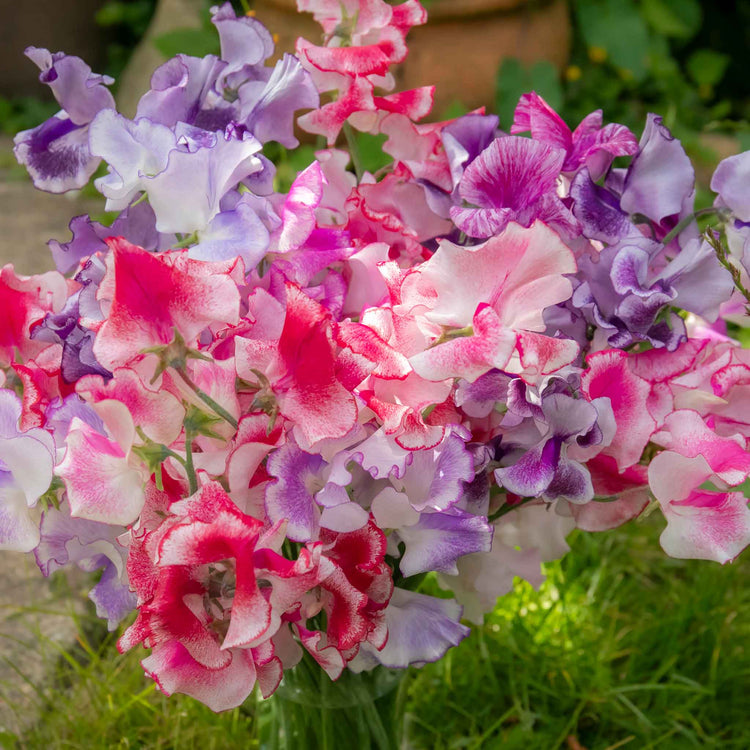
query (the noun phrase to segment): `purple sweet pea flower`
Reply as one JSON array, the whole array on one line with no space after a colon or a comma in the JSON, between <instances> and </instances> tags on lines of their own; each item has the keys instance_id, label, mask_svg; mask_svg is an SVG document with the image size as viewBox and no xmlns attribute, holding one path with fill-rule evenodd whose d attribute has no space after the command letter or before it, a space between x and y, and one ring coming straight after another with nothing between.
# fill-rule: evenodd
<instances>
[{"instance_id":1,"label":"purple sweet pea flower","mask_svg":"<svg viewBox=\"0 0 750 750\"><path fill-rule=\"evenodd\" d=\"M391 476L391 482L396 489L406 495L414 509L420 512L428 508L440 511L446 510L457 503L463 495L464 483L469 482L474 478L473 456L467 449L462 435L465 431L455 426L447 432L441 443L430 450L412 451L412 462L407 467L402 477Z\"/></svg>"},{"instance_id":2,"label":"purple sweet pea flower","mask_svg":"<svg viewBox=\"0 0 750 750\"><path fill-rule=\"evenodd\" d=\"M65 274L71 271L83 260L97 252L106 253L108 249L105 239L112 236L122 236L132 243L149 250L156 250L160 241L159 233L155 230L155 217L153 211L148 203L142 202L126 208L109 227L94 221L87 215L75 216L68 225L73 238L65 244L53 239L47 243L58 271Z\"/></svg>"},{"instance_id":3,"label":"purple sweet pea flower","mask_svg":"<svg viewBox=\"0 0 750 750\"><path fill-rule=\"evenodd\" d=\"M219 211L222 198L240 182L253 173L262 169L262 165L256 155L262 145L248 133L230 126L225 132L207 133L207 142L194 150L185 150L181 147L170 151L168 163L163 170L142 182L156 217L156 227L159 232L204 232Z\"/></svg>"},{"instance_id":4,"label":"purple sweet pea flower","mask_svg":"<svg viewBox=\"0 0 750 750\"><path fill-rule=\"evenodd\" d=\"M446 125L441 131L440 135L450 171L452 190L449 194L440 187L426 180L419 181L424 187L427 202L432 211L442 218L450 218L451 207L460 205L459 184L466 168L487 148L497 135L499 119L496 115L467 114Z\"/></svg>"},{"instance_id":5,"label":"purple sweet pea flower","mask_svg":"<svg viewBox=\"0 0 750 750\"><path fill-rule=\"evenodd\" d=\"M265 505L267 514L272 523L283 519L287 521L287 537L295 541L308 541L316 539L321 527L341 532L357 530L367 524L368 514L360 504L351 500L346 488L352 481L352 474L344 467L349 457L345 450L328 463L321 455L304 452L291 437L284 445L270 454L267 463L267 471L276 480L268 485L265 495Z\"/></svg>"},{"instance_id":6,"label":"purple sweet pea flower","mask_svg":"<svg viewBox=\"0 0 750 750\"><path fill-rule=\"evenodd\" d=\"M470 513L454 507L447 511L439 512L422 512L416 524L399 527L396 532L405 545L405 551L399 562L400 571L406 577L429 571L434 571L457 575L456 561L465 555L477 552L487 552L491 549L492 530L484 517Z\"/></svg>"},{"instance_id":7,"label":"purple sweet pea flower","mask_svg":"<svg viewBox=\"0 0 750 750\"><path fill-rule=\"evenodd\" d=\"M296 57L287 54L273 67L266 67L265 62L273 52L274 45L270 34L259 21L245 16L237 17L229 2L212 10L212 21L218 30L221 46L221 59L211 55L201 58L179 55L165 63L155 71L151 81L151 90L142 97L138 105L137 118L145 117L174 129L180 123L212 132L225 129L232 124L243 126L262 143L274 140L287 147L294 147L299 144L293 133L294 113L298 110L318 107L319 96L310 76L302 67Z\"/></svg>"},{"instance_id":8,"label":"purple sweet pea flower","mask_svg":"<svg viewBox=\"0 0 750 750\"><path fill-rule=\"evenodd\" d=\"M106 211L120 211L127 207L139 193L147 189L148 178L157 175L166 169L171 154L177 147L177 138L169 127L145 118L132 121L113 111L104 111L97 116L90 126L90 144L91 152L105 161L109 167L109 174L95 181L97 189L107 198Z\"/></svg>"},{"instance_id":9,"label":"purple sweet pea flower","mask_svg":"<svg viewBox=\"0 0 750 750\"><path fill-rule=\"evenodd\" d=\"M553 377L538 390L521 382L510 384L507 421L512 428L503 438L503 444L512 449L503 457L503 462L516 459L513 464L495 470L495 479L509 491L523 497L542 497L549 501L562 497L574 503L585 503L593 499L594 493L589 471L580 463L567 456L569 447L587 448L593 445L606 445L614 435L611 408L606 398L591 402L570 396L570 383L563 378ZM547 429L534 444L528 446L530 421L539 429L545 423Z\"/></svg>"},{"instance_id":10,"label":"purple sweet pea flower","mask_svg":"<svg viewBox=\"0 0 750 750\"><path fill-rule=\"evenodd\" d=\"M661 239L685 217L692 213L695 194L695 171L680 141L672 135L659 116L649 113L639 145L638 151L623 176L611 174L604 186L613 186L620 195L620 207L631 216L638 214L651 220L657 239ZM694 222L681 232L680 243L699 236ZM618 185L621 176L622 184Z\"/></svg>"},{"instance_id":11,"label":"purple sweet pea flower","mask_svg":"<svg viewBox=\"0 0 750 750\"><path fill-rule=\"evenodd\" d=\"M88 259L74 278L82 287L68 298L62 310L57 313L48 313L40 325L32 329L31 338L62 344L61 377L65 383L74 383L86 374L97 374L109 379L113 374L99 363L93 352L95 333L81 324L81 318L100 319L101 313L96 297L96 291L104 276L105 266L97 255Z\"/></svg>"},{"instance_id":12,"label":"purple sweet pea flower","mask_svg":"<svg viewBox=\"0 0 750 750\"><path fill-rule=\"evenodd\" d=\"M580 229L577 221L557 195L556 185L565 156L565 151L534 140L513 136L506 136L494 140L466 169L460 183L459 194L469 206L453 206L449 214L458 227L471 237L484 238L499 234L509 222L513 221L527 227L538 219L565 235L571 237L578 236Z\"/></svg>"},{"instance_id":13,"label":"purple sweet pea flower","mask_svg":"<svg viewBox=\"0 0 750 750\"><path fill-rule=\"evenodd\" d=\"M438 598L406 590L396 587L385 611L385 618L388 629L388 639L384 647L378 651L367 643L361 643L359 655L347 666L355 672L371 669L378 664L391 668L404 668L413 664L420 665L425 663L438 661L450 647L458 645L471 632L468 627L460 623L462 608L455 600Z\"/></svg>"},{"instance_id":14,"label":"purple sweet pea flower","mask_svg":"<svg viewBox=\"0 0 750 750\"><path fill-rule=\"evenodd\" d=\"M174 128L180 121L212 132L223 129L236 119L237 105L224 98L217 89L217 81L228 65L213 55L200 58L180 54L161 65L154 73L151 79L151 89L142 96L137 107L136 120L142 118Z\"/></svg>"},{"instance_id":15,"label":"purple sweet pea flower","mask_svg":"<svg viewBox=\"0 0 750 750\"><path fill-rule=\"evenodd\" d=\"M319 104L319 95L308 72L304 70L296 57L285 53L281 60L277 62L269 79L261 85L260 82L252 81L240 85L237 91L240 109L238 121L246 127L261 143L276 141L290 149L300 144L293 131L295 111L302 109L316 109Z\"/></svg>"},{"instance_id":16,"label":"purple sweet pea flower","mask_svg":"<svg viewBox=\"0 0 750 750\"><path fill-rule=\"evenodd\" d=\"M75 564L84 571L91 572L102 569L101 578L89 593L89 598L95 603L97 616L107 619L109 631L115 630L120 621L136 607L137 601L136 595L130 591L125 562L128 550L117 541L117 537L125 532L125 528L78 518L72 518L66 503L61 510L51 509L43 514L41 526L41 540L35 551L36 561L43 574L47 576L66 565Z\"/></svg>"},{"instance_id":17,"label":"purple sweet pea flower","mask_svg":"<svg viewBox=\"0 0 750 750\"><path fill-rule=\"evenodd\" d=\"M40 82L48 84L61 107L60 112L36 128L18 133L14 140L14 152L19 163L26 167L36 187L49 192L60 193L83 187L97 168L100 160L89 151L88 136L89 124L101 110L114 109L116 103L106 86L114 82L110 78L92 73L91 69L80 58L59 53L51 54L47 49L28 47L24 53L41 69Z\"/></svg>"},{"instance_id":18,"label":"purple sweet pea flower","mask_svg":"<svg viewBox=\"0 0 750 750\"><path fill-rule=\"evenodd\" d=\"M579 275L583 280L574 293L572 302L590 322L604 331L610 346L623 348L637 341L648 341L654 346L673 351L686 336L683 319L667 308L675 305L713 321L717 315L719 306L731 296L733 285L730 274L719 263L709 245L698 239L689 240L671 261L667 256L665 246L636 233L601 251L595 263L591 258L583 258L579 265Z\"/></svg>"},{"instance_id":19,"label":"purple sweet pea flower","mask_svg":"<svg viewBox=\"0 0 750 750\"><path fill-rule=\"evenodd\" d=\"M213 217L207 226L199 235L199 242L188 249L189 257L201 260L214 261L228 260L235 257L242 257L247 270L254 268L264 256L269 244L269 232L254 210L249 200L241 198L232 209L220 212Z\"/></svg>"},{"instance_id":20,"label":"purple sweet pea flower","mask_svg":"<svg viewBox=\"0 0 750 750\"><path fill-rule=\"evenodd\" d=\"M227 74L248 68L264 68L265 61L273 54L274 48L273 38L264 25L254 18L247 16L237 16L230 2L226 2L219 6L211 9L211 21L217 29L220 39L221 59L227 63L228 67Z\"/></svg>"},{"instance_id":21,"label":"purple sweet pea flower","mask_svg":"<svg viewBox=\"0 0 750 750\"><path fill-rule=\"evenodd\" d=\"M750 150L727 158L719 163L711 179L711 189L718 194L715 204L718 207L727 207L738 221L745 223L750 223Z\"/></svg>"},{"instance_id":22,"label":"purple sweet pea flower","mask_svg":"<svg viewBox=\"0 0 750 750\"><path fill-rule=\"evenodd\" d=\"M22 432L18 427L22 410L20 399L11 391L3 389L0 393L0 549L27 552L33 550L39 542L39 519L34 507L41 496L49 487L52 480L55 455L55 445L51 434L39 427Z\"/></svg>"},{"instance_id":23,"label":"purple sweet pea flower","mask_svg":"<svg viewBox=\"0 0 750 750\"><path fill-rule=\"evenodd\" d=\"M635 137L625 126L614 123L603 126L602 110L596 110L585 117L573 132L543 98L534 91L522 96L516 108L510 132L516 134L530 131L534 139L564 150L566 154L561 172L570 173L575 172L585 165L596 181L606 173L614 157L634 154L638 147Z\"/></svg>"},{"instance_id":24,"label":"purple sweet pea flower","mask_svg":"<svg viewBox=\"0 0 750 750\"><path fill-rule=\"evenodd\" d=\"M637 151L629 167L610 171L603 186L596 184L589 170L581 169L571 183L570 194L573 215L581 224L583 235L589 239L614 244L626 238L643 234L635 224L645 224L650 235L660 241L685 218L692 214L695 191L695 172L681 144L663 124L660 117L650 113ZM694 221L684 228L671 244L676 249L699 236Z\"/></svg>"},{"instance_id":25,"label":"purple sweet pea flower","mask_svg":"<svg viewBox=\"0 0 750 750\"><path fill-rule=\"evenodd\" d=\"M584 167L575 176L570 187L570 197L572 201L572 213L581 224L583 233L586 238L614 244L627 235L639 233L626 212L622 210L618 197L604 187L597 185L593 180L588 170Z\"/></svg>"}]
</instances>

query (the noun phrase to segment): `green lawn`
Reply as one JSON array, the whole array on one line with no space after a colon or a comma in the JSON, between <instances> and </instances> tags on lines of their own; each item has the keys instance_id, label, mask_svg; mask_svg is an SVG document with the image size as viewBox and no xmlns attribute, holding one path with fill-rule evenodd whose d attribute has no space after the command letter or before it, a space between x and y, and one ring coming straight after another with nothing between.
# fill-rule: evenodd
<instances>
[{"instance_id":1,"label":"green lawn","mask_svg":"<svg viewBox=\"0 0 750 750\"><path fill-rule=\"evenodd\" d=\"M415 671L408 690L408 733L414 748L502 748L586 750L664 748L750 748L750 640L750 594L744 584L750 561L722 567L712 563L668 560L657 545L662 520L651 518L603 535L571 535L572 551L563 562L547 566L548 580L537 593L525 584L502 600L485 624L441 662ZM253 705L218 716L183 695L166 700L143 675L138 663L143 653L117 654L112 636L106 637L87 620L81 623L81 645L72 653L60 655L56 683L36 693L45 718L20 738L0 737L0 747L52 748L257 748Z\"/></svg>"}]
</instances>

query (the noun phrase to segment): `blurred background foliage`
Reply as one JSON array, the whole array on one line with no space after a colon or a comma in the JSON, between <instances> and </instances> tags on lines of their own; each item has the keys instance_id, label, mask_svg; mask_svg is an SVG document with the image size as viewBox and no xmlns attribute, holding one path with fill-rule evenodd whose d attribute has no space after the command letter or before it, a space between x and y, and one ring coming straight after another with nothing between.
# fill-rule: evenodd
<instances>
[{"instance_id":1,"label":"blurred background foliage","mask_svg":"<svg viewBox=\"0 0 750 750\"><path fill-rule=\"evenodd\" d=\"M750 0L569 0L573 35L572 56L565 70L559 71L547 61L524 67L516 58L506 58L499 69L495 108L503 123L511 123L514 104L525 90L536 89L573 127L590 111L602 108L608 121L622 122L639 134L648 111L662 113L666 124L692 149L698 148L697 135L711 131L737 136L741 148L750 148L750 79L746 73L750 43ZM107 37L106 64L101 72L119 78L133 49L143 36L154 13L158 0L106 0L96 14L96 22ZM203 28L175 29L152 40L165 59L179 52L200 55L218 51L218 39L209 21L209 8L215 2L206 0ZM8 134L33 126L54 112L55 104L44 99L47 92L41 87L29 97L10 99L0 97L0 127ZM244 10L242 0L234 0L238 11Z\"/></svg>"}]
</instances>

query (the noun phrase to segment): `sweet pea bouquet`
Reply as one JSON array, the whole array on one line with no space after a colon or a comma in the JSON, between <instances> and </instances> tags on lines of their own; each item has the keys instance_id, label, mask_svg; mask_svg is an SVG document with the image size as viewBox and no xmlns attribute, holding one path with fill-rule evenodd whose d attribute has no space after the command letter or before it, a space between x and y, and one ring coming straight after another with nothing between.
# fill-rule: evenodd
<instances>
[{"instance_id":1,"label":"sweet pea bouquet","mask_svg":"<svg viewBox=\"0 0 750 750\"><path fill-rule=\"evenodd\" d=\"M649 115L640 138L594 111L572 131L536 92L520 97L512 124L479 110L448 121L417 123L431 112L433 87L395 92L391 67L406 57L406 32L427 17L417 0L391 6L380 0L297 0L323 26L322 44L304 40L272 66L273 37L253 16L236 16L229 2L212 10L222 55L176 56L157 69L132 121L117 113L107 80L78 58L31 47L26 52L62 107L57 116L16 137L15 153L39 189L60 193L93 182L106 199L111 226L80 215L71 221L72 240L49 243L58 271L23 278L6 265L0 274L0 470L0 547L34 553L43 575L73 564L101 576L89 595L112 631L126 621L119 648L146 647L143 668L164 693L185 692L219 712L242 704L256 686L267 698L303 657L330 677L435 661L462 640L518 576L538 586L542 563L565 554L570 530L609 530L655 507L665 516L661 545L669 556L731 562L750 542L750 511L740 486L750 476L750 354L734 340L747 318L750 259L750 152L722 160L713 176L714 208L694 211L695 172L682 146L657 115ZM294 149L301 130L319 137L320 150L281 193L266 143ZM364 170L357 149L357 130L382 135L391 163L374 174ZM427 575L449 593L438 597L420 590Z\"/></svg>"}]
</instances>

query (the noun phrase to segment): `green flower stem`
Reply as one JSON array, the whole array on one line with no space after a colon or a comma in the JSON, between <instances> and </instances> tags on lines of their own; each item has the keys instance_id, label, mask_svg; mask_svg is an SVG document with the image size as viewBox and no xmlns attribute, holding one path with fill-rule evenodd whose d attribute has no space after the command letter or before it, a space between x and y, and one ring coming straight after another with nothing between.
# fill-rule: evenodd
<instances>
[{"instance_id":1,"label":"green flower stem","mask_svg":"<svg viewBox=\"0 0 750 750\"><path fill-rule=\"evenodd\" d=\"M358 183L361 182L365 170L362 163L356 136L352 127L348 122L345 122L342 129L345 136Z\"/></svg>"},{"instance_id":2,"label":"green flower stem","mask_svg":"<svg viewBox=\"0 0 750 750\"><path fill-rule=\"evenodd\" d=\"M193 391L212 411L231 425L235 430L239 426L236 419L198 386L187 373L187 370L185 366L174 367L183 380Z\"/></svg>"},{"instance_id":3,"label":"green flower stem","mask_svg":"<svg viewBox=\"0 0 750 750\"><path fill-rule=\"evenodd\" d=\"M192 432L186 432L185 446L186 458L184 463L189 483L189 493L191 496L197 492L198 488L197 476L194 467L192 447L193 437Z\"/></svg>"},{"instance_id":4,"label":"green flower stem","mask_svg":"<svg viewBox=\"0 0 750 750\"><path fill-rule=\"evenodd\" d=\"M499 508L495 513L488 517L488 522L491 523L514 510L519 508L527 504L537 498L523 498L520 503L510 504L506 503Z\"/></svg>"},{"instance_id":5,"label":"green flower stem","mask_svg":"<svg viewBox=\"0 0 750 750\"><path fill-rule=\"evenodd\" d=\"M716 237L711 231L707 231L704 235L705 239L712 247L721 265L728 270L738 291L742 294L747 302L750 303L750 291L742 283L740 270L729 260L726 249L719 238ZM747 306L747 313L750 314L750 304Z\"/></svg>"},{"instance_id":6,"label":"green flower stem","mask_svg":"<svg viewBox=\"0 0 750 750\"><path fill-rule=\"evenodd\" d=\"M709 208L702 209L690 214L682 219L662 240L662 244L667 245L688 226L694 221L703 216L716 215L721 210L713 207L707 207Z\"/></svg>"}]
</instances>

